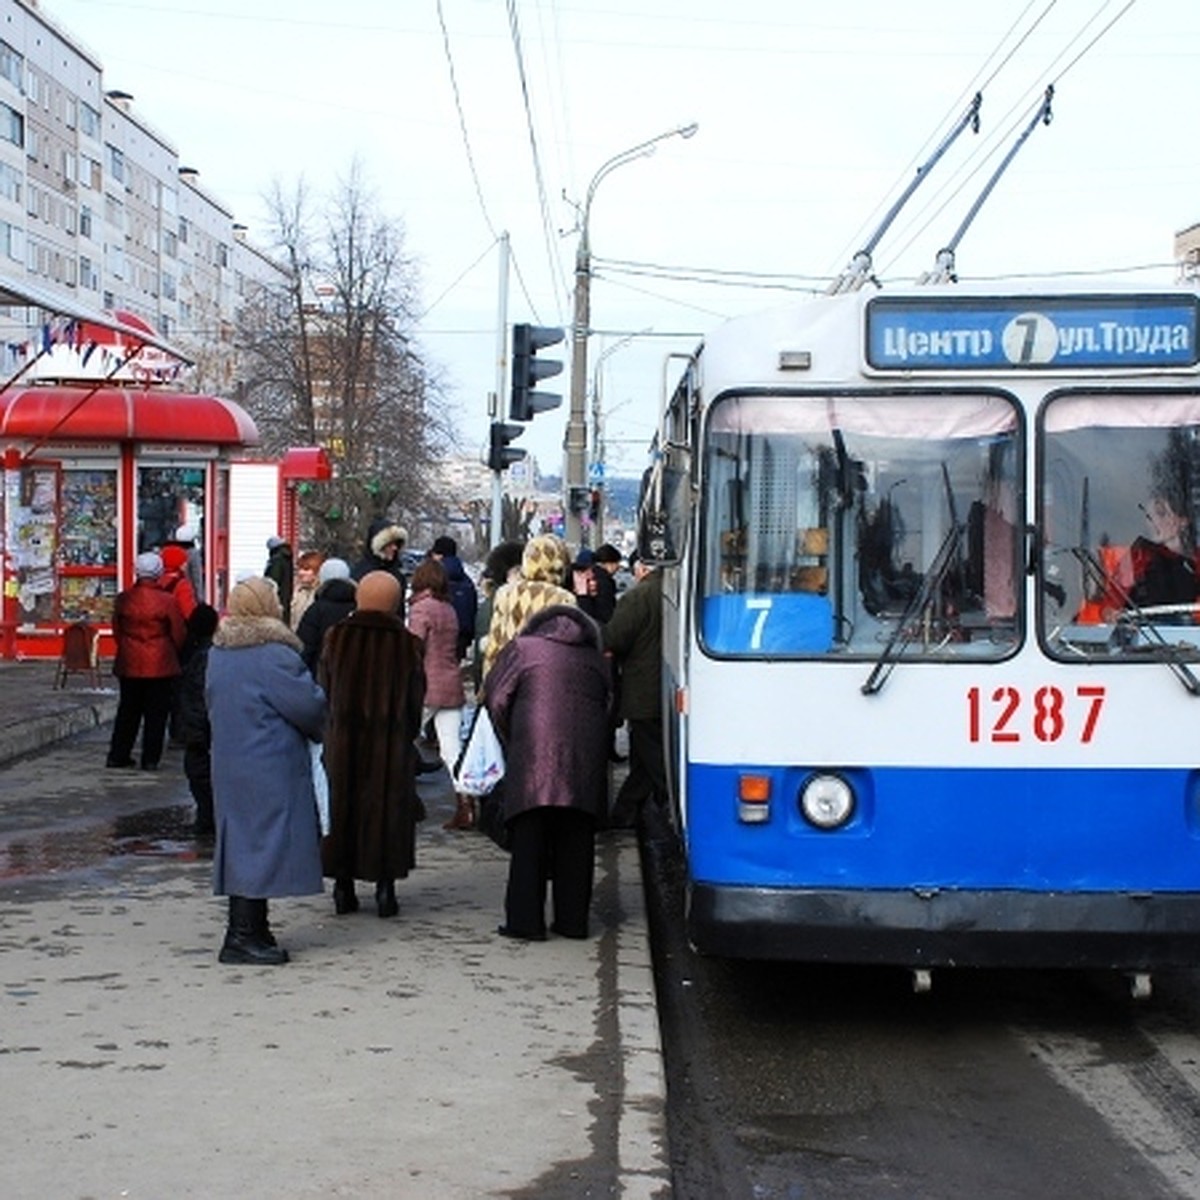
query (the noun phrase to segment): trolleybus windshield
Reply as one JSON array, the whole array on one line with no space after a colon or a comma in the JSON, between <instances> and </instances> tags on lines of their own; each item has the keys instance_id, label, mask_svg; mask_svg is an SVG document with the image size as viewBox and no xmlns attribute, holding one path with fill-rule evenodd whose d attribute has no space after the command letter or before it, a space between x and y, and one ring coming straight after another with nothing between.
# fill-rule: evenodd
<instances>
[{"instance_id":1,"label":"trolleybus windshield","mask_svg":"<svg viewBox=\"0 0 1200 1200\"><path fill-rule=\"evenodd\" d=\"M713 656L878 658L885 653L906 660L1000 659L1014 652L1019 636L1021 489L1020 423L1014 403L1006 393L965 390L931 393L731 395L713 404L705 434L698 627L702 644Z\"/></svg>"},{"instance_id":2,"label":"trolleybus windshield","mask_svg":"<svg viewBox=\"0 0 1200 1200\"><path fill-rule=\"evenodd\" d=\"M1200 555L1197 550L1196 523L1200 510L1200 394L1173 392L1070 392L1052 395L1042 415L1041 525L1044 531L1040 622L1049 653L1065 660L1100 657L1121 661L1143 661L1148 658L1200 660Z\"/></svg>"}]
</instances>

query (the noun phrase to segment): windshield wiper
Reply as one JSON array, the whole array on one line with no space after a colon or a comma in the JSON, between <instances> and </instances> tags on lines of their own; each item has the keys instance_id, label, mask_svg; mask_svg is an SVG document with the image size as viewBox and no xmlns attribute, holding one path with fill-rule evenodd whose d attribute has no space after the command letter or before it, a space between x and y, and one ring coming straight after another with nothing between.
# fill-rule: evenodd
<instances>
[{"instance_id":1,"label":"windshield wiper","mask_svg":"<svg viewBox=\"0 0 1200 1200\"><path fill-rule=\"evenodd\" d=\"M921 586L910 601L861 690L864 695L871 695L881 691L895 665L909 644L938 596L951 566L956 562L965 527L955 522L951 526L923 579Z\"/></svg>"},{"instance_id":2,"label":"windshield wiper","mask_svg":"<svg viewBox=\"0 0 1200 1200\"><path fill-rule=\"evenodd\" d=\"M1188 692L1194 696L1200 695L1200 682L1185 661L1178 646L1167 641L1151 618L1132 598L1119 581L1107 576L1102 565L1085 545L1070 547L1071 552L1084 569L1085 574L1090 574L1099 594L1111 590L1122 605L1121 619L1127 620L1154 645L1165 652L1165 662Z\"/></svg>"}]
</instances>

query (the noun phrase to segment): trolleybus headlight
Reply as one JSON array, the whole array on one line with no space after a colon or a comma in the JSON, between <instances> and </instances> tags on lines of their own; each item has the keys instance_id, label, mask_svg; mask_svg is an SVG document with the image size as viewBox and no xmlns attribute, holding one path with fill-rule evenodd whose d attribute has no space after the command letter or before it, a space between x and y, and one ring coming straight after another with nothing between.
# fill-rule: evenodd
<instances>
[{"instance_id":1,"label":"trolleybus headlight","mask_svg":"<svg viewBox=\"0 0 1200 1200\"><path fill-rule=\"evenodd\" d=\"M852 789L844 779L835 775L814 775L803 786L800 796L800 808L803 815L810 823L820 829L834 829L845 825L852 817L855 807L855 798Z\"/></svg>"}]
</instances>

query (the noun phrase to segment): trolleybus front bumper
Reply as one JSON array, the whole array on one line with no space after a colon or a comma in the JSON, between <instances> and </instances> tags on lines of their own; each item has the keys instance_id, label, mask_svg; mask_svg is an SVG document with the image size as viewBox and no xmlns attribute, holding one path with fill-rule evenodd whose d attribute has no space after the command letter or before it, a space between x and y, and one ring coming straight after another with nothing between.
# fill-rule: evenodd
<instances>
[{"instance_id":1,"label":"trolleybus front bumper","mask_svg":"<svg viewBox=\"0 0 1200 1200\"><path fill-rule=\"evenodd\" d=\"M1116 893L1025 892L1014 890L799 890L696 884L691 888L687 919L689 939L699 952L723 957L919 967L935 966L1148 969L1200 965L1200 893Z\"/></svg>"}]
</instances>

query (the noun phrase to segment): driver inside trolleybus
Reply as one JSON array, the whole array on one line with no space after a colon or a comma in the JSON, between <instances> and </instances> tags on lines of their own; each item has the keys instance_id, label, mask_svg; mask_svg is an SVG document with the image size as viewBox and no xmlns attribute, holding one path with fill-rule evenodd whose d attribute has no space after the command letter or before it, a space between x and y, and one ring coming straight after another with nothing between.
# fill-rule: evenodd
<instances>
[{"instance_id":1,"label":"driver inside trolleybus","mask_svg":"<svg viewBox=\"0 0 1200 1200\"><path fill-rule=\"evenodd\" d=\"M1200 556L1197 552L1191 522L1186 513L1186 505L1166 490L1158 490L1139 506L1150 528L1150 534L1137 537L1126 552L1110 546L1101 547L1100 560L1104 567L1107 585L1101 598L1085 602L1085 609L1110 614L1129 609L1150 610L1159 620L1185 622L1200 619Z\"/></svg>"}]
</instances>

